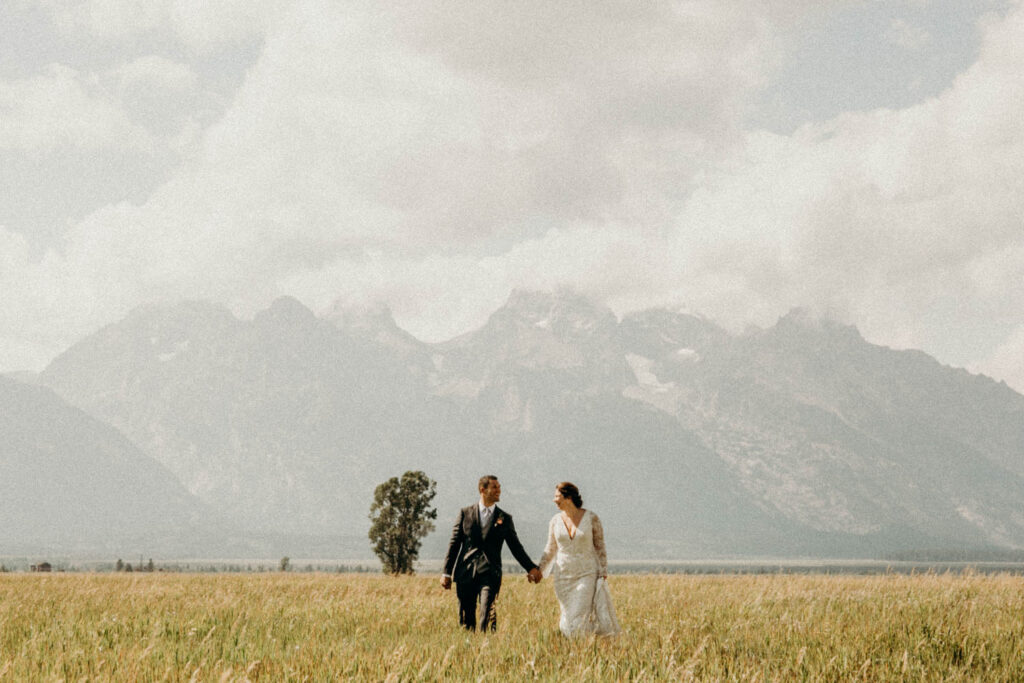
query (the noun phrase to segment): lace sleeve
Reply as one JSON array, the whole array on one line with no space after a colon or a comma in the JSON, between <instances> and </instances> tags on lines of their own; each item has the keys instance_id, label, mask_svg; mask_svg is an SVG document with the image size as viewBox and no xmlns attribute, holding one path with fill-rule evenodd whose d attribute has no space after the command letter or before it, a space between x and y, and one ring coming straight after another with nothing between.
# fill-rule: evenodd
<instances>
[{"instance_id":1,"label":"lace sleeve","mask_svg":"<svg viewBox=\"0 0 1024 683\"><path fill-rule=\"evenodd\" d=\"M603 529L599 517L591 511L592 534L595 552L597 557L600 576L604 577L608 575L607 566L607 557Z\"/></svg>"},{"instance_id":2,"label":"lace sleeve","mask_svg":"<svg viewBox=\"0 0 1024 683\"><path fill-rule=\"evenodd\" d=\"M557 542L554 531L554 524L555 518L549 522L549 531L547 543L543 553L538 563L539 568L546 577L549 573L550 566L554 559L557 552Z\"/></svg>"}]
</instances>

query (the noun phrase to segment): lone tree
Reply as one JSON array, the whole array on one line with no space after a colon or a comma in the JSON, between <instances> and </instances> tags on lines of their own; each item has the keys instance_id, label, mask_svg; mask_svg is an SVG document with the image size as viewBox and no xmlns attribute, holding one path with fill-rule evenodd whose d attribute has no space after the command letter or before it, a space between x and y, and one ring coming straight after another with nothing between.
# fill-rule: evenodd
<instances>
[{"instance_id":1,"label":"lone tree","mask_svg":"<svg viewBox=\"0 0 1024 683\"><path fill-rule=\"evenodd\" d=\"M437 511L430 505L436 494L436 482L432 480L422 471L408 471L400 478L394 477L376 487L369 517L372 522L368 537L374 543L374 551L381 560L385 572L393 575L414 573L413 564L417 560L422 538L435 529L432 520L437 519Z\"/></svg>"}]
</instances>

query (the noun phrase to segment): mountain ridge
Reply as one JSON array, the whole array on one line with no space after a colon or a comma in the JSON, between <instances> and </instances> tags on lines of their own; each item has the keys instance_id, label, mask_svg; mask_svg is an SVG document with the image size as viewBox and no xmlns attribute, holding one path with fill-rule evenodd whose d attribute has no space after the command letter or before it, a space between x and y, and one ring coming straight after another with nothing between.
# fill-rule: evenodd
<instances>
[{"instance_id":1,"label":"mountain ridge","mask_svg":"<svg viewBox=\"0 0 1024 683\"><path fill-rule=\"evenodd\" d=\"M517 503L536 501L516 514L532 526L548 518L545 506L554 482L569 478L579 483L630 553L659 553L666 558L777 553L795 555L890 553L913 547L1024 548L1024 461L1024 397L996 381L943 366L922 352L898 351L866 342L856 328L794 309L768 329L733 335L707 319L666 308L616 315L605 305L572 291L538 292L518 290L478 329L439 344L423 343L397 326L387 307L333 308L320 317L292 298L280 299L250 320L239 320L217 305L198 303L140 309L68 349L38 377L66 400L114 426L177 476L190 492L231 517L239 527L271 533L361 535L374 484L405 469L422 469L438 481L440 514L474 497L472 482L486 470L498 474ZM646 525L633 510L633 498L669 501L664 515ZM424 549L437 554L442 539L435 534Z\"/></svg>"}]
</instances>

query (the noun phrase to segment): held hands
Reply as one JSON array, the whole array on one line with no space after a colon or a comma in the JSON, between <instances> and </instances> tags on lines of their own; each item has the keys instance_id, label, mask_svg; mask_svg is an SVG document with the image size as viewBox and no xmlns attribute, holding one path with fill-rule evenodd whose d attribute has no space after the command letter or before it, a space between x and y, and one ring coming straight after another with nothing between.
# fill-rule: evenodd
<instances>
[{"instance_id":1,"label":"held hands","mask_svg":"<svg viewBox=\"0 0 1024 683\"><path fill-rule=\"evenodd\" d=\"M452 582L451 576L442 576L440 580L441 587L446 590L450 589Z\"/></svg>"}]
</instances>

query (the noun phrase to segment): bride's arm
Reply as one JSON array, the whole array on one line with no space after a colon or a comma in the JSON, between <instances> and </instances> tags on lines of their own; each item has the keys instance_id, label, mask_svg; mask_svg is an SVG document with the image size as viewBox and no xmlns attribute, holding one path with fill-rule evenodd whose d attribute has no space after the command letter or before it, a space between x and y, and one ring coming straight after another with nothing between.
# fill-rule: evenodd
<instances>
[{"instance_id":1,"label":"bride's arm","mask_svg":"<svg viewBox=\"0 0 1024 683\"><path fill-rule=\"evenodd\" d=\"M549 524L549 533L547 543L544 551L538 563L540 569L545 576L548 574L548 570L557 552L557 542L554 531L554 517Z\"/></svg>"},{"instance_id":2,"label":"bride's arm","mask_svg":"<svg viewBox=\"0 0 1024 683\"><path fill-rule=\"evenodd\" d=\"M593 541L599 567L599 577L606 578L608 574L607 565L607 557L603 529L599 517L591 511L592 533Z\"/></svg>"}]
</instances>

